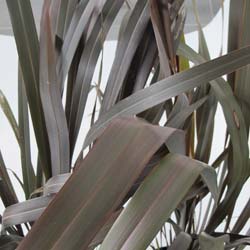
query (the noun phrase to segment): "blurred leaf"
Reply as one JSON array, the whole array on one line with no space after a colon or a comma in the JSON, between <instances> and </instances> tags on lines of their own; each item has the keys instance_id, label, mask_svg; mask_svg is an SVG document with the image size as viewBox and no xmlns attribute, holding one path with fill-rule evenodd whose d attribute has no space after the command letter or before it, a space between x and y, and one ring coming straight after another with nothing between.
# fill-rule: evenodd
<instances>
[{"instance_id":1,"label":"blurred leaf","mask_svg":"<svg viewBox=\"0 0 250 250\"><path fill-rule=\"evenodd\" d=\"M5 207L9 206L18 202L17 196L16 195L12 184L7 171L2 155L0 150L0 192L1 198Z\"/></svg>"},{"instance_id":2,"label":"blurred leaf","mask_svg":"<svg viewBox=\"0 0 250 250\"><path fill-rule=\"evenodd\" d=\"M242 239L236 240L232 243L227 244L226 249L235 249L237 246L237 250L240 250L245 249L246 246L250 246L250 237L243 237Z\"/></svg>"},{"instance_id":3,"label":"blurred leaf","mask_svg":"<svg viewBox=\"0 0 250 250\"><path fill-rule=\"evenodd\" d=\"M151 23L148 24L140 40L140 44L137 48L132 60L126 73L126 76L119 92L118 99L117 97L116 103L132 94L136 88L142 89L147 83L149 77L152 72L152 68L155 64L158 59L157 56L157 49L153 29ZM119 47L117 47L117 52L118 54Z\"/></svg>"},{"instance_id":4,"label":"blurred leaf","mask_svg":"<svg viewBox=\"0 0 250 250\"><path fill-rule=\"evenodd\" d=\"M242 211L237 219L237 220L232 230L232 233L240 233L240 232L246 224L250 217L250 198L244 207Z\"/></svg>"},{"instance_id":5,"label":"blurred leaf","mask_svg":"<svg viewBox=\"0 0 250 250\"><path fill-rule=\"evenodd\" d=\"M0 238L0 250L15 250L17 247L19 243L23 238L19 236L13 235L1 235Z\"/></svg>"},{"instance_id":6,"label":"blurred leaf","mask_svg":"<svg viewBox=\"0 0 250 250\"><path fill-rule=\"evenodd\" d=\"M250 67L248 64L247 66L243 68L238 70L235 75L235 81L234 85L235 95L247 103L250 104L249 97L250 99L250 90L249 86L250 72ZM241 17L241 21L239 29L239 43L238 47L244 47L248 45L250 45L250 32L249 28L250 24L250 20L249 16L250 10L250 2L246 0L244 0L243 11L242 9ZM248 113L249 112L247 108L243 105L242 106L242 110L244 117L247 117ZM247 134L249 131L249 126L248 119L246 118L245 120L247 128Z\"/></svg>"},{"instance_id":7,"label":"blurred leaf","mask_svg":"<svg viewBox=\"0 0 250 250\"><path fill-rule=\"evenodd\" d=\"M25 193L24 183L23 185L23 183L19 177L12 169L8 168L7 170L11 172L18 182L22 188Z\"/></svg>"},{"instance_id":8,"label":"blurred leaf","mask_svg":"<svg viewBox=\"0 0 250 250\"><path fill-rule=\"evenodd\" d=\"M0 193L1 199L5 207L7 207L13 204L19 203L18 202L18 200L16 194L9 176L2 156L2 155L0 150ZM23 235L23 231L20 225L17 225L16 229L12 228L8 228L8 232L21 235L22 237Z\"/></svg>"},{"instance_id":9,"label":"blurred leaf","mask_svg":"<svg viewBox=\"0 0 250 250\"><path fill-rule=\"evenodd\" d=\"M17 141L20 145L20 138L19 129L16 120L8 102L8 101L2 91L0 89L0 104L1 108L5 115L7 119L10 124L13 131L15 135Z\"/></svg>"},{"instance_id":10,"label":"blurred leaf","mask_svg":"<svg viewBox=\"0 0 250 250\"><path fill-rule=\"evenodd\" d=\"M46 196L44 197L40 197L32 199L9 206L6 208L3 214L2 223L4 228L7 228L11 226L19 224L28 222L32 222L36 220L40 217L42 213L51 201L53 197L54 196Z\"/></svg>"},{"instance_id":11,"label":"blurred leaf","mask_svg":"<svg viewBox=\"0 0 250 250\"><path fill-rule=\"evenodd\" d=\"M188 250L192 241L192 240L191 236L186 233L182 232L179 234L178 234L176 238L173 242L168 249L169 250Z\"/></svg>"},{"instance_id":12,"label":"blurred leaf","mask_svg":"<svg viewBox=\"0 0 250 250\"><path fill-rule=\"evenodd\" d=\"M19 89L18 93L20 101L19 106L18 104L19 110L19 127L13 113L6 98L0 89L0 104L3 111L10 124L20 148L22 164L22 170L24 181L24 191L27 199L34 188L35 177L33 168L31 164L29 142L29 128L28 124L23 124L28 122L28 110L26 96L25 92L24 87L20 87L24 89ZM25 136L24 133L24 128L25 129ZM25 109L26 104L26 111Z\"/></svg>"},{"instance_id":13,"label":"blurred leaf","mask_svg":"<svg viewBox=\"0 0 250 250\"><path fill-rule=\"evenodd\" d=\"M229 241L229 237L227 235L221 236L216 238L209 235L205 233L201 233L201 235L199 237L199 241L201 249L202 250L212 250L210 249L217 250L223 250L225 249L224 245Z\"/></svg>"},{"instance_id":14,"label":"blurred leaf","mask_svg":"<svg viewBox=\"0 0 250 250\"><path fill-rule=\"evenodd\" d=\"M178 57L179 59L179 71L181 72L186 70L190 68L189 61L190 60L188 60L184 57L180 56ZM186 43L185 40L184 32L181 37L181 42L185 44Z\"/></svg>"}]
</instances>

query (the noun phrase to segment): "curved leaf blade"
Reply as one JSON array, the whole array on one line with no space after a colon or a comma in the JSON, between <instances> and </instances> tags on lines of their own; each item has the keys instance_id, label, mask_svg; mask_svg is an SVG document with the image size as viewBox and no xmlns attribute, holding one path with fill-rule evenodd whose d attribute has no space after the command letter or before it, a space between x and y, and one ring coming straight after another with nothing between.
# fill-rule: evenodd
<instances>
[{"instance_id":1,"label":"curved leaf blade","mask_svg":"<svg viewBox=\"0 0 250 250\"><path fill-rule=\"evenodd\" d=\"M96 143L85 159L79 164L77 168L61 190L33 227L30 232L18 248L19 250L26 249L63 249L73 250L87 247L101 228L120 204L136 180L151 157L164 142L175 130L150 125L140 120L129 118L115 119L110 126ZM50 223L52 219L55 223ZM110 182L111 175L113 178Z\"/></svg>"},{"instance_id":2,"label":"curved leaf blade","mask_svg":"<svg viewBox=\"0 0 250 250\"><path fill-rule=\"evenodd\" d=\"M147 88L137 92L121 101L115 105L107 112L100 117L97 122L93 125L88 134L84 144L84 148L97 138L111 120L116 117L128 115L135 115L165 101L174 96L176 96L189 90L222 76L250 63L250 46L247 47L218 58L206 63L204 63L189 70L176 74L154 84Z\"/></svg>"},{"instance_id":3,"label":"curved leaf blade","mask_svg":"<svg viewBox=\"0 0 250 250\"><path fill-rule=\"evenodd\" d=\"M204 169L206 165L200 162L196 161L184 156L170 153L162 159L160 163L144 181L127 206L115 222L101 246L100 250L117 249L125 250L130 249L146 249L157 233L170 216L171 214L185 196L199 175Z\"/></svg>"}]
</instances>

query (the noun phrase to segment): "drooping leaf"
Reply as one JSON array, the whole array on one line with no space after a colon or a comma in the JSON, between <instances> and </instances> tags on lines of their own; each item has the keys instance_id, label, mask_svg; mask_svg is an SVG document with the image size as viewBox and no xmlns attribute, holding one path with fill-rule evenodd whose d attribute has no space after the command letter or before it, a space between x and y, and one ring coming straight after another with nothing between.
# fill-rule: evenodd
<instances>
[{"instance_id":1,"label":"drooping leaf","mask_svg":"<svg viewBox=\"0 0 250 250\"><path fill-rule=\"evenodd\" d=\"M23 238L19 236L13 235L1 235L0 238L0 250L15 250L18 245Z\"/></svg>"},{"instance_id":2,"label":"drooping leaf","mask_svg":"<svg viewBox=\"0 0 250 250\"><path fill-rule=\"evenodd\" d=\"M100 250L115 249L146 249L166 220L167 220L183 198L199 175L206 167L203 163L196 161L184 156L173 154L169 154L163 158L159 164L145 180L114 224L101 246Z\"/></svg>"},{"instance_id":3,"label":"drooping leaf","mask_svg":"<svg viewBox=\"0 0 250 250\"><path fill-rule=\"evenodd\" d=\"M244 118L242 112L236 99L228 83L222 78L219 78L210 82L210 84L216 97L222 106L224 114L227 124L233 147L233 157L232 168L230 168L226 181L223 185L228 185L228 189L227 193L225 197L214 213L207 227L208 232L213 231L226 216L226 215L230 215L230 211L232 212L237 198L241 189L249 175L248 160L249 154L246 128ZM179 48L179 53L186 57L190 60L197 64L204 62L205 60L202 56L193 51L192 49L185 45L181 44Z\"/></svg>"},{"instance_id":4,"label":"drooping leaf","mask_svg":"<svg viewBox=\"0 0 250 250\"><path fill-rule=\"evenodd\" d=\"M73 174L40 218L32 228L30 232L18 248L19 249L48 249L52 248L59 249L65 248L69 250L72 249L87 248L97 233L120 204L124 197L140 174L144 167L151 157L160 146L173 131L168 129L150 125L142 121L127 118L127 119L116 119L96 143L85 159L78 165ZM138 146L143 140L143 144L139 147ZM52 219L56 223L50 223ZM112 175L112 182L109 181Z\"/></svg>"}]
</instances>

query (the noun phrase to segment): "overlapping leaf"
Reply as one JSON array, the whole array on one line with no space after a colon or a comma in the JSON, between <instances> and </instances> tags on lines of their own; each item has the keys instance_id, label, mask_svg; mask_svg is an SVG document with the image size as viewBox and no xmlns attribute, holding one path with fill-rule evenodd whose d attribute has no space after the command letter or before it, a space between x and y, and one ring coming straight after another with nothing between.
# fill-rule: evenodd
<instances>
[{"instance_id":1,"label":"overlapping leaf","mask_svg":"<svg viewBox=\"0 0 250 250\"><path fill-rule=\"evenodd\" d=\"M32 119L37 143L39 150L40 158L46 178L49 178L51 173L50 164L50 157L47 136L41 103L39 89L39 43L37 33L33 16L32 11L31 5L29 0L25 0L20 2L19 0L6 0L8 7L12 25L17 47L19 57L20 65L22 72L26 90L27 97L29 104Z\"/></svg>"},{"instance_id":2,"label":"overlapping leaf","mask_svg":"<svg viewBox=\"0 0 250 250\"><path fill-rule=\"evenodd\" d=\"M33 227L31 231L17 249L60 249L64 248L69 249L87 248L97 233L120 204L128 191L139 176L145 165L149 160L153 154L174 130L150 125L141 121L130 119L117 119L112 124L104 133L84 160L78 166L71 177ZM110 176L114 176L111 183ZM54 223L50 223L53 218Z\"/></svg>"},{"instance_id":3,"label":"overlapping leaf","mask_svg":"<svg viewBox=\"0 0 250 250\"><path fill-rule=\"evenodd\" d=\"M203 163L192 160L184 156L172 154L168 154L144 181L127 206L118 218L111 229L101 246L101 250L116 249L146 249L161 227L181 201L205 166Z\"/></svg>"},{"instance_id":4,"label":"overlapping leaf","mask_svg":"<svg viewBox=\"0 0 250 250\"><path fill-rule=\"evenodd\" d=\"M182 72L162 80L147 88L137 92L121 101L114 106L106 113L102 115L92 127L87 136L85 143L85 147L98 137L103 130L113 118L124 115L134 115L146 110L171 98L187 91L207 82L215 79L225 74L233 71L240 67L241 67L250 63L250 47L247 47L231 53L195 67L187 71Z\"/></svg>"},{"instance_id":5,"label":"overlapping leaf","mask_svg":"<svg viewBox=\"0 0 250 250\"><path fill-rule=\"evenodd\" d=\"M49 141L51 156L52 172L52 176L69 172L70 167L69 160L70 153L69 152L69 138L67 124L65 114L63 109L61 97L60 92L60 86L58 83L58 78L56 72L56 66L54 48L51 30L49 13L50 1L45 1L44 7L42 15L41 25L40 52L40 89L41 97L45 118L48 136L49 136Z\"/></svg>"}]
</instances>

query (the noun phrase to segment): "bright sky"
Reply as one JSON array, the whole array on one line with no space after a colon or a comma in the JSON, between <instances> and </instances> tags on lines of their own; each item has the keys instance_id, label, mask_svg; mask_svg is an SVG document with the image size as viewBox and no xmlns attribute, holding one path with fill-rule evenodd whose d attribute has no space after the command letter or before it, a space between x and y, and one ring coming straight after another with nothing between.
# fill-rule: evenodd
<instances>
[{"instance_id":1,"label":"bright sky","mask_svg":"<svg viewBox=\"0 0 250 250\"><path fill-rule=\"evenodd\" d=\"M0 35L0 88L6 96L17 119L17 56L15 44L13 37L9 37ZM0 147L7 167L16 172L18 176L22 176L21 171L20 155L17 143L8 123L2 112L0 110ZM204 30L208 43L212 58L219 56L221 40L222 26L222 16L220 11L214 19ZM215 141L213 147L212 158L216 158L219 152L221 152L223 147L225 130L226 126L220 106L216 115ZM113 60L116 43L115 41L110 41L105 43L104 54L103 84L105 83ZM243 206L249 198L250 183L248 182L237 204L235 217L243 207ZM198 44L197 39L197 33L194 32L187 35L186 38L187 43L196 49ZM88 128L83 124L80 134L76 149L80 150L83 140ZM12 179L20 200L24 200L24 196L20 186L10 172L11 178ZM227 24L229 5L229 1L225 0L225 18L224 24L225 26L224 33L227 34ZM37 149L36 151L34 136L31 136L32 153L33 163L35 166ZM88 110L87 114L91 113L94 100L94 94L88 101ZM4 205L0 204L0 214L2 214L3 206ZM225 34L223 43L226 44L226 36ZM90 116L86 115L85 119L90 119ZM97 74L96 74L93 81L97 80ZM224 46L224 53L226 48Z\"/></svg>"}]
</instances>

